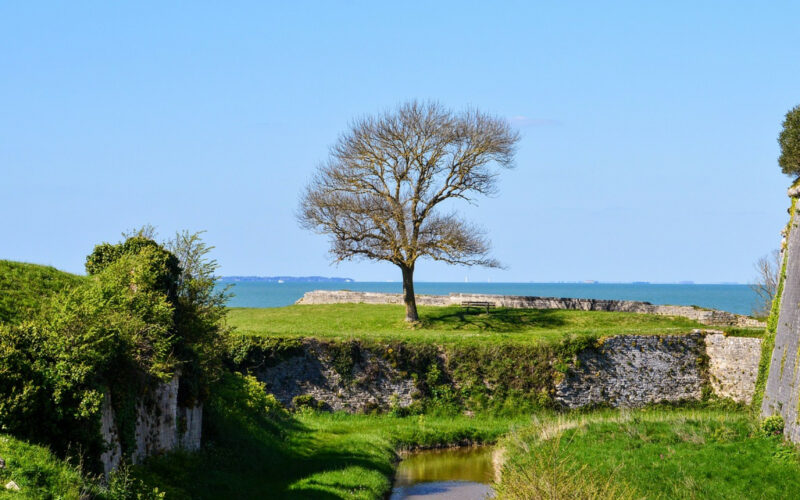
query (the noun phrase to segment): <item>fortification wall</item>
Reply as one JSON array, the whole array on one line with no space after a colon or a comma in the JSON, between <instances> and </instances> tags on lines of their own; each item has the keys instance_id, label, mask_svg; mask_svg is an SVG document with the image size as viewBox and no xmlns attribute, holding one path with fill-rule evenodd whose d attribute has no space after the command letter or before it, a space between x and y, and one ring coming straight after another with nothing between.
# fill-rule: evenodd
<instances>
[{"instance_id":1,"label":"fortification wall","mask_svg":"<svg viewBox=\"0 0 800 500\"><path fill-rule=\"evenodd\" d=\"M178 399L179 376L175 375L169 382L159 384L150 392L141 396L136 403L135 438L135 448L131 454L131 462L138 463L148 457L177 449L196 450L200 448L202 428L202 405L189 408L179 406ZM110 394L105 394L101 415L101 433L106 444L106 451L100 456L106 476L119 465L122 459L122 453L117 424Z\"/></svg>"},{"instance_id":2,"label":"fortification wall","mask_svg":"<svg viewBox=\"0 0 800 500\"><path fill-rule=\"evenodd\" d=\"M705 386L717 396L748 404L753 397L762 339L729 337L718 331L696 331L686 335L660 336L622 335L604 339L599 346L580 351L562 376L534 389L553 395L554 404L567 409L600 404L624 407L639 407L650 403L700 400ZM310 395L324 408L352 412L408 406L421 395L417 383L426 377L425 371L415 374L393 364L380 354L389 351L389 346L366 346L358 342L351 345L356 353L346 374L335 363L342 350L333 344L307 339L292 354L267 367L264 359L254 361L261 367L254 373L285 406L292 406L294 397ZM446 372L448 366L460 370L474 362L475 351L461 353L440 349L437 354L440 368ZM553 359L520 356L516 366L522 373L540 373L552 371ZM509 390L509 380L500 380L480 368L475 375L484 378L480 383L488 389L487 397ZM461 387L451 379L449 390L456 395ZM470 360L459 361L459 355L474 357ZM414 345L406 345L401 349L414 350Z\"/></svg>"},{"instance_id":3,"label":"fortification wall","mask_svg":"<svg viewBox=\"0 0 800 500\"><path fill-rule=\"evenodd\" d=\"M768 368L768 375L761 407L762 415L767 416L777 414L782 416L785 423L784 434L794 442L800 442L800 423L798 415L798 406L800 395L800 372L798 368L800 360L800 234L797 211L800 207L800 203L794 200L790 212L790 221L783 251L783 264L786 273L782 276L782 293L777 298L780 302L774 332L768 329L767 335L774 335L774 344ZM797 198L800 194L796 188L789 192L790 197Z\"/></svg>"},{"instance_id":4,"label":"fortification wall","mask_svg":"<svg viewBox=\"0 0 800 500\"><path fill-rule=\"evenodd\" d=\"M712 389L716 395L750 405L753 398L757 380L761 353L762 339L745 337L728 337L718 334L705 336L705 347L708 360L708 373Z\"/></svg>"},{"instance_id":5,"label":"fortification wall","mask_svg":"<svg viewBox=\"0 0 800 500\"><path fill-rule=\"evenodd\" d=\"M703 309L690 306L656 305L647 302L612 300L518 296L481 294L452 293L448 295L416 295L418 305L439 306L459 305L464 301L475 301L492 302L496 307L519 308L625 312L685 317L707 325L743 327L765 327L764 323L749 317L718 310ZM371 304L403 304L402 294L369 292L315 290L305 294L296 304L364 303Z\"/></svg>"},{"instance_id":6,"label":"fortification wall","mask_svg":"<svg viewBox=\"0 0 800 500\"><path fill-rule=\"evenodd\" d=\"M753 397L760 356L761 339L753 338L727 337L720 333L697 332L684 336L651 336L625 335L608 338L596 349L588 349L578 354L578 363L556 387L556 400L564 407L573 408L602 404L618 407L638 407L653 403L697 400L702 397L703 388L707 383L716 396L749 404Z\"/></svg>"},{"instance_id":7,"label":"fortification wall","mask_svg":"<svg viewBox=\"0 0 800 500\"><path fill-rule=\"evenodd\" d=\"M335 359L339 353L328 345L310 340L305 342L302 351L274 366L260 369L256 373L256 377L265 384L267 392L272 393L284 406L292 407L294 397L310 395L325 409L337 411L362 412L377 408L387 409L392 404L402 407L408 407L416 390L414 381L394 367L387 361L369 349L359 346L347 373L340 373L335 366Z\"/></svg>"}]
</instances>

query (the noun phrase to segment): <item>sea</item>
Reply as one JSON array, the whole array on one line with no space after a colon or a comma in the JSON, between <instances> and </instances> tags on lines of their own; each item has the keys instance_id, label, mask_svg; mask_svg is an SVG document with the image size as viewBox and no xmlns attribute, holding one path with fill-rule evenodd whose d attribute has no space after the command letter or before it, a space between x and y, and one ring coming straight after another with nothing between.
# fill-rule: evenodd
<instances>
[{"instance_id":1,"label":"sea","mask_svg":"<svg viewBox=\"0 0 800 500\"><path fill-rule=\"evenodd\" d=\"M516 283L415 282L415 291L418 294L446 295L452 292L552 297L586 298L643 301L655 304L692 305L747 315L751 314L758 301L758 297L748 284L672 284L626 283ZM219 286L232 285L230 291L233 295L228 302L229 307L263 308L288 306L294 303L308 291L321 289L401 293L403 288L401 282L274 282L250 281L231 282L222 278Z\"/></svg>"}]
</instances>

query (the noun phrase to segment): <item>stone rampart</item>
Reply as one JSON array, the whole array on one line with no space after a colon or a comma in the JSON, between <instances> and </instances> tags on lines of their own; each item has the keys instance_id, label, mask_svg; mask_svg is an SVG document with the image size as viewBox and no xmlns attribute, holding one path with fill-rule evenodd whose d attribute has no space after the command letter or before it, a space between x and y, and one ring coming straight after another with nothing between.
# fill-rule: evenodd
<instances>
[{"instance_id":1,"label":"stone rampart","mask_svg":"<svg viewBox=\"0 0 800 500\"><path fill-rule=\"evenodd\" d=\"M732 399L749 405L752 401L758 373L761 351L762 340L758 338L740 337L728 337L718 334L705 336L706 354L709 360L708 373L712 389L718 396Z\"/></svg>"},{"instance_id":2,"label":"stone rampart","mask_svg":"<svg viewBox=\"0 0 800 500\"><path fill-rule=\"evenodd\" d=\"M685 336L649 336L625 335L609 338L596 349L587 349L578 354L575 365L556 388L556 401L566 408L577 408L589 405L606 404L615 407L637 407L659 402L672 402L701 399L703 378L701 365L698 361L704 350L703 336L699 333Z\"/></svg>"},{"instance_id":3,"label":"stone rampart","mask_svg":"<svg viewBox=\"0 0 800 500\"><path fill-rule=\"evenodd\" d=\"M683 317L694 320L706 325L744 327L765 327L764 323L749 317L724 311L705 309L690 306L656 305L647 302L616 300L540 297L480 294L452 293L448 295L416 295L417 305L440 306L458 305L465 301L480 301L493 303L496 307L518 308L626 312ZM305 294L296 304L364 303L371 304L403 304L403 294L368 292L315 290Z\"/></svg>"},{"instance_id":4,"label":"stone rampart","mask_svg":"<svg viewBox=\"0 0 800 500\"><path fill-rule=\"evenodd\" d=\"M135 448L131 453L131 460L135 465L150 456L178 449L195 450L200 449L202 425L202 405L186 408L178 404L179 377L175 375L169 382L157 384L152 390L138 399L136 404L135 437ZM106 394L104 398L101 415L101 433L106 444L106 451L100 456L106 476L119 465L122 459L118 429L110 395Z\"/></svg>"},{"instance_id":5,"label":"stone rampart","mask_svg":"<svg viewBox=\"0 0 800 500\"><path fill-rule=\"evenodd\" d=\"M778 414L784 418L784 435L795 442L800 442L800 417L798 409L800 396L800 331L800 266L800 232L797 228L800 203L796 201L793 205L794 209L790 215L790 221L785 239L783 262L785 270L782 293L778 298L780 305L775 332L767 332L767 336L774 334L774 347L771 355L768 374L761 407L762 415L767 416ZM792 188L788 196L796 198L800 195L797 188Z\"/></svg>"},{"instance_id":6,"label":"stone rampart","mask_svg":"<svg viewBox=\"0 0 800 500\"><path fill-rule=\"evenodd\" d=\"M578 354L576 362L556 388L556 399L563 407L572 408L601 404L616 407L638 407L653 403L697 400L702 397L702 388L708 383L716 396L750 404L754 393L760 355L761 339L753 338L728 337L719 332L697 331L689 335L677 336L654 336L624 335L607 338L598 348L585 350Z\"/></svg>"},{"instance_id":7,"label":"stone rampart","mask_svg":"<svg viewBox=\"0 0 800 500\"><path fill-rule=\"evenodd\" d=\"M761 339L729 337L716 330L696 330L686 335L657 336L623 335L602 339L599 345L579 352L561 380L550 386L556 404L567 409L599 404L623 407L637 407L653 403L698 400L703 396L703 389L708 388L717 396L748 404L753 396L760 355ZM356 341L347 347L358 352L347 373L342 373L335 360L342 347L307 338L292 354L272 364L265 359L255 360L257 377L285 406L292 406L295 396L312 396L323 408L355 412L409 406L419 395L416 384L424 376L416 378L387 360L376 347L368 347ZM550 370L552 360L530 360L520 359L521 371L536 372L544 362ZM438 355L442 366L459 366L458 353L440 350ZM483 373L485 387L489 390L488 397L496 390L504 391L490 373ZM456 393L461 389L455 382L451 388Z\"/></svg>"},{"instance_id":8,"label":"stone rampart","mask_svg":"<svg viewBox=\"0 0 800 500\"><path fill-rule=\"evenodd\" d=\"M365 349L358 348L357 360L346 374L338 373L333 357L337 354L324 344L310 340L304 343L302 352L286 359L277 365L261 369L256 372L256 377L265 384L267 392L271 393L287 407L291 407L296 396L310 395L327 410L359 412L380 408L388 408L392 403L404 408L409 405L416 390L414 381L404 376L384 359Z\"/></svg>"}]
</instances>

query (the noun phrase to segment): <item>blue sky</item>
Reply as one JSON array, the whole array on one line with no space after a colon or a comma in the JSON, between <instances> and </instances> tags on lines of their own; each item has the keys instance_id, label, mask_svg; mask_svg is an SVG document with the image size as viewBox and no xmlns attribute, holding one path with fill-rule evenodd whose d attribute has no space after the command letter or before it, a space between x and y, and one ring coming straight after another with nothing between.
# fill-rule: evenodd
<instances>
[{"instance_id":1,"label":"blue sky","mask_svg":"<svg viewBox=\"0 0 800 500\"><path fill-rule=\"evenodd\" d=\"M353 118L388 109L407 99L435 99L455 109L471 106L511 119L522 135L515 169L502 176L499 195L462 211L488 229L496 256L507 270L468 269L420 262L415 278L426 281L558 281L562 280L746 282L754 278L753 261L778 246L788 204L785 192L790 180L778 171L776 138L785 112L800 102L800 4L787 2L450 2L52 2L0 2L0 172L0 257L46 264L82 273L84 258L99 241L116 241L123 230L150 222L165 236L179 229L204 230L225 275L340 275L362 280L398 280L400 272L391 265L359 262L331 266L325 237L300 230L294 218L298 194L330 146Z\"/></svg>"}]
</instances>

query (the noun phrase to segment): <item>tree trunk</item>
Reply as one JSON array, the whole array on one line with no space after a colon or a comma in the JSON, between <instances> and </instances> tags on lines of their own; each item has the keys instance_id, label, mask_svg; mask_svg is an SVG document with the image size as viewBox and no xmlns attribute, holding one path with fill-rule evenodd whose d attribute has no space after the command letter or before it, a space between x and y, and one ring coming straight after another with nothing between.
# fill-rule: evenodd
<instances>
[{"instance_id":1,"label":"tree trunk","mask_svg":"<svg viewBox=\"0 0 800 500\"><path fill-rule=\"evenodd\" d=\"M400 266L402 271L403 281L404 302L406 307L406 313L405 322L415 322L419 321L416 305L413 282L413 275L414 267Z\"/></svg>"}]
</instances>

